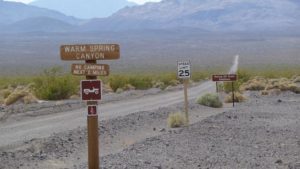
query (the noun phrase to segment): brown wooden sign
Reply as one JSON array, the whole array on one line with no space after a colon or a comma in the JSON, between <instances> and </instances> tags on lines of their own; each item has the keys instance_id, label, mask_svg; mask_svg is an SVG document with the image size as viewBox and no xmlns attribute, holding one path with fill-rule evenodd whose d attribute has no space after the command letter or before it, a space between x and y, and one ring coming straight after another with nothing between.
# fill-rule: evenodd
<instances>
[{"instance_id":1,"label":"brown wooden sign","mask_svg":"<svg viewBox=\"0 0 300 169\"><path fill-rule=\"evenodd\" d=\"M212 76L212 80L216 82L219 81L237 81L237 75L235 74L225 74L223 75L214 75Z\"/></svg>"},{"instance_id":2,"label":"brown wooden sign","mask_svg":"<svg viewBox=\"0 0 300 169\"><path fill-rule=\"evenodd\" d=\"M73 75L77 75L96 76L108 76L109 74L109 65L105 64L72 64L72 73Z\"/></svg>"},{"instance_id":3,"label":"brown wooden sign","mask_svg":"<svg viewBox=\"0 0 300 169\"><path fill-rule=\"evenodd\" d=\"M118 44L86 44L82 45L78 44L79 45L63 45L60 47L60 51L61 59L64 60L110 60L119 59L120 57L120 48Z\"/></svg>"}]
</instances>

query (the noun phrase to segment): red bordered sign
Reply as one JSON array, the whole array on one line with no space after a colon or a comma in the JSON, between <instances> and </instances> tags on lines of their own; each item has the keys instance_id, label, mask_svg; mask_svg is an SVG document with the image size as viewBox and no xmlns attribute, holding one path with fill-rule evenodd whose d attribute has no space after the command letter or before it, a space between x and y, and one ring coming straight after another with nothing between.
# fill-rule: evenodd
<instances>
[{"instance_id":1,"label":"red bordered sign","mask_svg":"<svg viewBox=\"0 0 300 169\"><path fill-rule=\"evenodd\" d=\"M219 81L226 81L224 82L229 81L237 81L237 75L235 74L226 74L224 75L212 75L212 80L216 82Z\"/></svg>"},{"instance_id":2,"label":"red bordered sign","mask_svg":"<svg viewBox=\"0 0 300 169\"><path fill-rule=\"evenodd\" d=\"M97 110L97 106L93 105L92 106L88 106L88 116L97 116L98 114Z\"/></svg>"},{"instance_id":3,"label":"red bordered sign","mask_svg":"<svg viewBox=\"0 0 300 169\"><path fill-rule=\"evenodd\" d=\"M102 97L102 82L99 80L82 80L81 83L81 99L84 101L100 101Z\"/></svg>"}]
</instances>

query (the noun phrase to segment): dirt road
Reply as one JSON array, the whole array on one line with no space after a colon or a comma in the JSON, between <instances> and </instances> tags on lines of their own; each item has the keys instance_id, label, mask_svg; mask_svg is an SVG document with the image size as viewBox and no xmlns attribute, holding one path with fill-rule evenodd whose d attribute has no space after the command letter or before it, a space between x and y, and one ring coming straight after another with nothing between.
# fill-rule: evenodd
<instances>
[{"instance_id":1,"label":"dirt road","mask_svg":"<svg viewBox=\"0 0 300 169\"><path fill-rule=\"evenodd\" d=\"M21 144L25 141L37 138L43 138L48 137L54 133L62 132L72 130L77 128L86 126L86 109L81 109L73 111L64 112L35 117L11 123L4 123L0 124L0 147L8 146L12 145ZM146 96L141 98L135 99L131 99L107 103L100 105L100 118L103 120L110 119L122 116L141 111L147 111L178 104L183 102L183 91L172 91L174 92L161 93L161 94ZM189 89L189 99L194 99L206 93L214 91L214 84L211 82L206 82L202 84Z\"/></svg>"}]
</instances>

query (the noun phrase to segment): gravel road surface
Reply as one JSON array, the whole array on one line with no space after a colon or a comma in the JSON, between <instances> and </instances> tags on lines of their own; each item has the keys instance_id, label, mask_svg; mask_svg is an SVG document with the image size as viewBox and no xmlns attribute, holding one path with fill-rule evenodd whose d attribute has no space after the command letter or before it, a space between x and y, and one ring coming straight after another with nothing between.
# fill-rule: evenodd
<instances>
[{"instance_id":1,"label":"gravel road surface","mask_svg":"<svg viewBox=\"0 0 300 169\"><path fill-rule=\"evenodd\" d=\"M18 144L32 139L48 137L54 133L62 132L72 130L77 128L86 126L86 108L71 111L52 114L48 114L43 116L35 116L37 117L22 120L11 123L4 123L6 122L0 124L0 147ZM102 104L99 108L100 110L100 119L104 120L118 117L141 111L147 111L156 109L162 107L166 107L180 103L183 101L183 95L182 91L173 91L171 92L163 93L155 95L151 95L135 99L131 99L112 102ZM205 82L200 85L190 88L189 93L189 98L194 99L208 92L212 92L214 90L214 86L212 82Z\"/></svg>"}]
</instances>

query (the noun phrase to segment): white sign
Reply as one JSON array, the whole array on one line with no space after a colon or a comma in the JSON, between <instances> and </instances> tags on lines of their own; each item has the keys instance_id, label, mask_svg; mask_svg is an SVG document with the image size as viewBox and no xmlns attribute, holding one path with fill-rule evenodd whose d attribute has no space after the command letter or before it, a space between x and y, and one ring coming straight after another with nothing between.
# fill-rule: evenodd
<instances>
[{"instance_id":1,"label":"white sign","mask_svg":"<svg viewBox=\"0 0 300 169\"><path fill-rule=\"evenodd\" d=\"M191 65L190 61L179 61L177 62L178 70L177 75L179 79L189 79L191 76L191 70L190 72Z\"/></svg>"}]
</instances>

